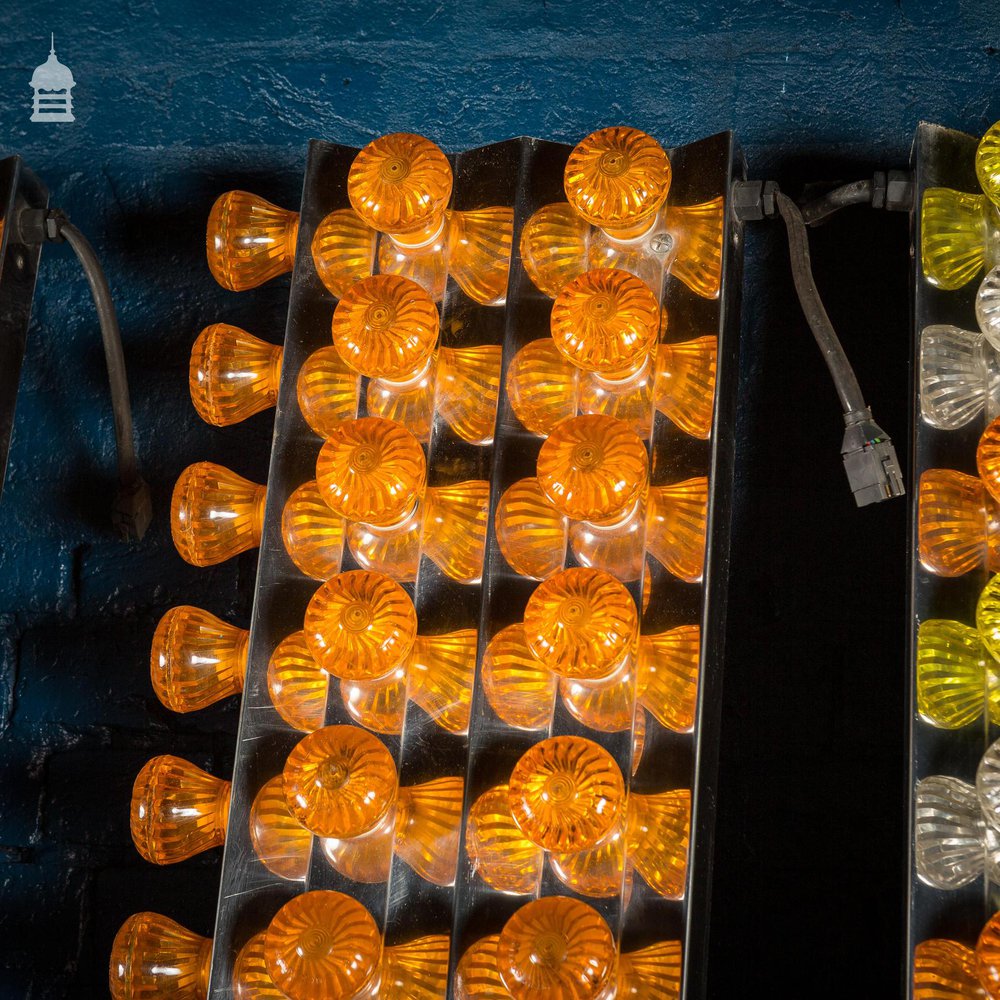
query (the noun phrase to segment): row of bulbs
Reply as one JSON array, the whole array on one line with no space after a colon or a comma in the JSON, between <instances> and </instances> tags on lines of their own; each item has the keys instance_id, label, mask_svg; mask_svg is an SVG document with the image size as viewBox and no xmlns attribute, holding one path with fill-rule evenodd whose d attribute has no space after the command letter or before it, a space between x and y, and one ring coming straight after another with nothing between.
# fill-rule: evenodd
<instances>
[{"instance_id":1,"label":"row of bulbs","mask_svg":"<svg viewBox=\"0 0 1000 1000\"><path fill-rule=\"evenodd\" d=\"M913 1000L963 1000L998 1000L1000 996L1000 911L989 918L979 936L974 948L949 939L933 939L921 942L915 947L913 974Z\"/></svg>"}]
</instances>

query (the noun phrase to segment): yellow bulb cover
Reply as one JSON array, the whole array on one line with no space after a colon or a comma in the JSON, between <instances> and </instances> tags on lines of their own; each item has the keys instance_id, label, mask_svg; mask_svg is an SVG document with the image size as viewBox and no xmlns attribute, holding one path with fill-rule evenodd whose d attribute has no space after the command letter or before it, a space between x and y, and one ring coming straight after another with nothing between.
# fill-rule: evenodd
<instances>
[{"instance_id":1,"label":"yellow bulb cover","mask_svg":"<svg viewBox=\"0 0 1000 1000\"><path fill-rule=\"evenodd\" d=\"M285 799L282 776L278 775L267 781L258 792L252 803L249 816L249 830L251 842L256 856L267 869L279 877L293 881L303 881L308 874L312 841L312 836L292 815Z\"/></svg>"},{"instance_id":2,"label":"yellow bulb cover","mask_svg":"<svg viewBox=\"0 0 1000 1000\"><path fill-rule=\"evenodd\" d=\"M983 195L975 195L944 188L926 188L921 205L921 260L924 277L930 284L945 290L955 290L964 286L981 272L987 260L987 245L990 244L990 263L992 267L998 222L996 210Z\"/></svg>"},{"instance_id":3,"label":"yellow bulb cover","mask_svg":"<svg viewBox=\"0 0 1000 1000\"><path fill-rule=\"evenodd\" d=\"M374 230L366 226L352 209L337 209L327 215L316 228L311 245L312 257L318 276L328 290L337 298L342 298L354 283L371 276L375 252L376 234Z\"/></svg>"},{"instance_id":4,"label":"yellow bulb cover","mask_svg":"<svg viewBox=\"0 0 1000 1000\"><path fill-rule=\"evenodd\" d=\"M530 279L539 290L551 298L555 298L566 284L587 270L589 226L566 202L543 206L530 217L522 230L520 245L521 260Z\"/></svg>"},{"instance_id":5,"label":"yellow bulb cover","mask_svg":"<svg viewBox=\"0 0 1000 1000\"><path fill-rule=\"evenodd\" d=\"M395 823L395 853L425 880L441 886L448 886L454 883L456 874L464 792L464 783L461 777L446 776L427 782L400 789L397 801Z\"/></svg>"},{"instance_id":6,"label":"yellow bulb cover","mask_svg":"<svg viewBox=\"0 0 1000 1000\"><path fill-rule=\"evenodd\" d=\"M114 940L109 963L109 988L113 1000L148 1000L153 997L168 1000L206 1000L213 941L188 930L171 919L153 912L141 912L131 916L123 923Z\"/></svg>"},{"instance_id":7,"label":"yellow bulb cover","mask_svg":"<svg viewBox=\"0 0 1000 1000\"><path fill-rule=\"evenodd\" d=\"M459 734L468 732L479 633L474 629L465 629L443 634L417 636L407 666L408 696L423 709L436 724L447 731Z\"/></svg>"},{"instance_id":8,"label":"yellow bulb cover","mask_svg":"<svg viewBox=\"0 0 1000 1000\"><path fill-rule=\"evenodd\" d=\"M661 344L658 349L654 393L654 405L684 432L701 439L708 439L711 433L714 409L717 363L717 337L711 336L676 344Z\"/></svg>"},{"instance_id":9,"label":"yellow bulb cover","mask_svg":"<svg viewBox=\"0 0 1000 1000\"><path fill-rule=\"evenodd\" d=\"M341 698L346 709L356 723L374 732L387 735L399 735L402 731L405 714L407 695L407 669L402 665L386 677L371 681L340 681Z\"/></svg>"},{"instance_id":10,"label":"yellow bulb cover","mask_svg":"<svg viewBox=\"0 0 1000 1000\"><path fill-rule=\"evenodd\" d=\"M586 850L596 846L612 835L625 808L625 785L619 768L609 753L591 740L573 736L557 736L541 741L522 755L512 772L509 783L509 802L512 816L524 835L535 844L547 850L565 853Z\"/></svg>"},{"instance_id":11,"label":"yellow bulb cover","mask_svg":"<svg viewBox=\"0 0 1000 1000\"><path fill-rule=\"evenodd\" d=\"M698 295L704 298L713 299L718 297L721 285L724 214L724 198L720 196L707 202L688 206L667 206L662 217L662 224L675 242L670 265L670 273Z\"/></svg>"},{"instance_id":12,"label":"yellow bulb cover","mask_svg":"<svg viewBox=\"0 0 1000 1000\"><path fill-rule=\"evenodd\" d=\"M472 480L445 486L431 487L426 491L422 525L421 542L423 555L432 560L446 576L460 583L473 584L481 581L486 542L490 486L487 480Z\"/></svg>"},{"instance_id":13,"label":"yellow bulb cover","mask_svg":"<svg viewBox=\"0 0 1000 1000\"><path fill-rule=\"evenodd\" d=\"M406 278L389 274L378 274L353 284L340 300L333 314L332 333L334 346L348 367L367 377L404 382L416 376L432 357L438 340L440 317L432 299L419 285Z\"/></svg>"},{"instance_id":14,"label":"yellow bulb cover","mask_svg":"<svg viewBox=\"0 0 1000 1000\"><path fill-rule=\"evenodd\" d=\"M512 243L513 209L497 206L468 211L448 213L449 272L466 295L478 304L489 306L502 305L506 299Z\"/></svg>"},{"instance_id":15,"label":"yellow bulb cover","mask_svg":"<svg viewBox=\"0 0 1000 1000\"><path fill-rule=\"evenodd\" d=\"M410 597L401 586L383 575L363 570L341 573L323 585L310 601L305 614L306 642L315 659L324 670L340 679L369 681L385 677L397 668L410 653L416 634L416 614Z\"/></svg>"},{"instance_id":16,"label":"yellow bulb cover","mask_svg":"<svg viewBox=\"0 0 1000 1000\"><path fill-rule=\"evenodd\" d=\"M933 939L918 943L914 951L913 970L913 1000L987 1000L988 995L979 982L976 970L975 955L972 949L953 941L940 939Z\"/></svg>"},{"instance_id":17,"label":"yellow bulb cover","mask_svg":"<svg viewBox=\"0 0 1000 1000\"><path fill-rule=\"evenodd\" d=\"M657 298L639 278L622 270L603 268L589 271L568 283L555 299L551 314L551 335L556 348L568 360L581 369L613 379L625 378L640 369L659 338L660 312Z\"/></svg>"},{"instance_id":18,"label":"yellow bulb cover","mask_svg":"<svg viewBox=\"0 0 1000 1000\"><path fill-rule=\"evenodd\" d=\"M538 730L547 728L552 717L559 678L530 652L526 641L523 624L517 623L500 631L490 641L481 664L481 682L488 701L498 717L507 725L526 730Z\"/></svg>"},{"instance_id":19,"label":"yellow bulb cover","mask_svg":"<svg viewBox=\"0 0 1000 1000\"><path fill-rule=\"evenodd\" d=\"M680 941L662 941L634 951L622 953L619 957L617 1000L679 1000L682 974L682 946Z\"/></svg>"},{"instance_id":20,"label":"yellow bulb cover","mask_svg":"<svg viewBox=\"0 0 1000 1000\"><path fill-rule=\"evenodd\" d=\"M499 393L501 361L501 347L494 345L462 348L442 348L438 354L435 385L437 414L460 438L474 445L487 445L493 441Z\"/></svg>"},{"instance_id":21,"label":"yellow bulb cover","mask_svg":"<svg viewBox=\"0 0 1000 1000\"><path fill-rule=\"evenodd\" d=\"M175 547L183 559L193 565L203 567L217 564L259 545L262 535L266 489L212 462L200 462L186 468L175 483L171 503L171 532Z\"/></svg>"},{"instance_id":22,"label":"yellow bulb cover","mask_svg":"<svg viewBox=\"0 0 1000 1000\"><path fill-rule=\"evenodd\" d=\"M228 624L206 611L189 606L179 606L169 610L160 620L153 637L150 658L150 672L153 689L162 704L176 713L195 711L242 691L247 661L248 632Z\"/></svg>"},{"instance_id":23,"label":"yellow bulb cover","mask_svg":"<svg viewBox=\"0 0 1000 1000\"><path fill-rule=\"evenodd\" d=\"M344 1000L367 1000L377 994L382 953L381 935L375 921L361 903L342 893L328 890L316 890L300 894L282 905L268 926L265 939L265 961L272 980L290 1000L317 1000L327 996Z\"/></svg>"},{"instance_id":24,"label":"yellow bulb cover","mask_svg":"<svg viewBox=\"0 0 1000 1000\"><path fill-rule=\"evenodd\" d=\"M922 565L929 572L946 577L960 576L985 564L992 569L997 566L997 552L996 509L979 478L948 469L928 469L921 474L918 491L917 527L919 556Z\"/></svg>"},{"instance_id":25,"label":"yellow bulb cover","mask_svg":"<svg viewBox=\"0 0 1000 1000\"><path fill-rule=\"evenodd\" d=\"M287 552L295 566L306 575L318 580L326 580L340 572L343 550L345 527L345 521L333 512L324 501L315 480L310 480L295 490L290 496L283 509L281 523L282 538Z\"/></svg>"},{"instance_id":26,"label":"yellow bulb cover","mask_svg":"<svg viewBox=\"0 0 1000 1000\"><path fill-rule=\"evenodd\" d=\"M697 694L701 649L700 626L686 625L661 633L640 636L638 651L638 687L640 704L651 712L661 725L675 732L691 732L694 726L697 703Z\"/></svg>"},{"instance_id":27,"label":"yellow bulb cover","mask_svg":"<svg viewBox=\"0 0 1000 1000\"><path fill-rule=\"evenodd\" d=\"M299 408L308 425L318 436L326 438L344 421L352 420L357 417L360 395L360 377L346 366L335 348L331 346L322 348L312 353L302 365L297 380L297 397Z\"/></svg>"},{"instance_id":28,"label":"yellow bulb cover","mask_svg":"<svg viewBox=\"0 0 1000 1000\"><path fill-rule=\"evenodd\" d=\"M978 145L975 160L975 167L978 181L984 193L995 204L1000 204L1000 122L996 122L986 131Z\"/></svg>"},{"instance_id":29,"label":"yellow bulb cover","mask_svg":"<svg viewBox=\"0 0 1000 1000\"><path fill-rule=\"evenodd\" d=\"M1000 718L1000 666L988 653L977 630L953 621L932 619L920 623L918 630L916 676L917 710L923 720L941 729L958 729L970 724L980 718L987 705L992 719ZM994 627L989 620L993 602L986 599L983 624L992 639Z\"/></svg>"},{"instance_id":30,"label":"yellow bulb cover","mask_svg":"<svg viewBox=\"0 0 1000 1000\"><path fill-rule=\"evenodd\" d=\"M189 371L189 390L194 407L203 420L216 426L228 426L241 422L254 414L273 407L277 400L283 352L282 348L265 342L237 327L220 322L204 328L192 347Z\"/></svg>"},{"instance_id":31,"label":"yellow bulb cover","mask_svg":"<svg viewBox=\"0 0 1000 1000\"><path fill-rule=\"evenodd\" d=\"M509 366L506 385L508 397L515 414L527 430L542 436L550 434L559 422L576 415L580 396L581 371L558 351L551 337L530 342L519 350Z\"/></svg>"},{"instance_id":32,"label":"yellow bulb cover","mask_svg":"<svg viewBox=\"0 0 1000 1000\"><path fill-rule=\"evenodd\" d=\"M544 858L543 850L527 838L514 821L511 811L508 785L502 784L489 789L478 797L470 809L466 825L465 847L474 872L488 885L499 892L522 895L534 894L540 882Z\"/></svg>"},{"instance_id":33,"label":"yellow bulb cover","mask_svg":"<svg viewBox=\"0 0 1000 1000\"><path fill-rule=\"evenodd\" d=\"M252 936L240 950L233 965L232 986L234 1000L285 1000L285 995L273 984L267 969L264 952L266 934L262 931Z\"/></svg>"},{"instance_id":34,"label":"yellow bulb cover","mask_svg":"<svg viewBox=\"0 0 1000 1000\"><path fill-rule=\"evenodd\" d=\"M450 938L446 935L428 935L397 945L385 947L383 952L381 984L379 991L379 1000L444 1000L447 993L450 950Z\"/></svg>"},{"instance_id":35,"label":"yellow bulb cover","mask_svg":"<svg viewBox=\"0 0 1000 1000\"><path fill-rule=\"evenodd\" d=\"M306 642L304 632L298 631L283 639L273 652L268 664L267 675L268 692L275 708L284 721L293 728L306 732L312 732L322 727L325 719L329 684L329 675L319 667Z\"/></svg>"},{"instance_id":36,"label":"yellow bulb cover","mask_svg":"<svg viewBox=\"0 0 1000 1000\"><path fill-rule=\"evenodd\" d=\"M623 663L633 648L638 631L638 616L634 601L623 584L606 573L598 570L574 567L559 572L541 584L529 599L524 615L524 633L529 651L549 669L563 677L594 681L610 677Z\"/></svg>"},{"instance_id":37,"label":"yellow bulb cover","mask_svg":"<svg viewBox=\"0 0 1000 1000\"><path fill-rule=\"evenodd\" d=\"M635 128L612 127L598 130L585 138L571 152L564 171L564 186L568 202L581 217L618 239L636 238L649 228L668 194L671 178L671 167L666 153L656 140Z\"/></svg>"},{"instance_id":38,"label":"yellow bulb cover","mask_svg":"<svg viewBox=\"0 0 1000 1000\"><path fill-rule=\"evenodd\" d=\"M646 544L648 552L672 574L685 582L698 583L703 579L707 533L708 499L708 480L704 477L696 477L682 482L648 489L646 508Z\"/></svg>"},{"instance_id":39,"label":"yellow bulb cover","mask_svg":"<svg viewBox=\"0 0 1000 1000\"><path fill-rule=\"evenodd\" d=\"M133 786L130 814L130 824L133 842L144 859L152 863L162 865L179 862L225 842L231 791L230 782L216 778L184 759L171 755L153 757L139 772Z\"/></svg>"},{"instance_id":40,"label":"yellow bulb cover","mask_svg":"<svg viewBox=\"0 0 1000 1000\"><path fill-rule=\"evenodd\" d=\"M660 895L670 899L681 899L685 895L691 811L691 793L686 788L649 795L631 794L628 801L627 820L627 851L629 860L650 887Z\"/></svg>"},{"instance_id":41,"label":"yellow bulb cover","mask_svg":"<svg viewBox=\"0 0 1000 1000\"><path fill-rule=\"evenodd\" d=\"M642 441L627 425L613 417L601 415L583 415L564 420L556 426L542 446L537 461L538 482L549 501L562 513L575 520L607 521L623 515L639 500L647 485L648 455Z\"/></svg>"},{"instance_id":42,"label":"yellow bulb cover","mask_svg":"<svg viewBox=\"0 0 1000 1000\"><path fill-rule=\"evenodd\" d=\"M209 269L218 283L227 290L242 291L254 288L273 278L293 270L299 221L298 214L278 207L258 196L245 191L234 190L221 195L211 208L206 231L206 251Z\"/></svg>"},{"instance_id":43,"label":"yellow bulb cover","mask_svg":"<svg viewBox=\"0 0 1000 1000\"><path fill-rule=\"evenodd\" d=\"M422 448L413 435L402 425L377 417L368 417L344 422L334 428L319 453L316 478L322 497L332 510L345 519L383 526L394 524L410 511L417 500L423 495L426 479L426 462Z\"/></svg>"}]
</instances>

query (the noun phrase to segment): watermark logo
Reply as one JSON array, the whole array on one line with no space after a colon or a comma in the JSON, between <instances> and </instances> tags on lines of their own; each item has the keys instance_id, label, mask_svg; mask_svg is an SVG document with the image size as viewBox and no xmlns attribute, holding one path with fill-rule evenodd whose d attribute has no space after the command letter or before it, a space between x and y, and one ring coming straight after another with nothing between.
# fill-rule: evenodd
<instances>
[{"instance_id":1,"label":"watermark logo","mask_svg":"<svg viewBox=\"0 0 1000 1000\"><path fill-rule=\"evenodd\" d=\"M31 122L59 123L73 122L71 89L75 86L75 80L70 69L58 60L55 53L53 33L51 40L50 52L46 61L35 69L32 75L30 84L34 92Z\"/></svg>"}]
</instances>

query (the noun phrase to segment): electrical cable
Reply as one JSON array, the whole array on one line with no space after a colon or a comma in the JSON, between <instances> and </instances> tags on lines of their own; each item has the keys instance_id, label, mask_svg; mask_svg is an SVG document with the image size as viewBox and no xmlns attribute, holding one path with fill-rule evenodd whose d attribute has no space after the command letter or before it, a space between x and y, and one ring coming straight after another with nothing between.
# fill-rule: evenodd
<instances>
[{"instance_id":1,"label":"electrical cable","mask_svg":"<svg viewBox=\"0 0 1000 1000\"><path fill-rule=\"evenodd\" d=\"M808 202L801 207L802 221L807 225L814 225L824 220L841 209L856 204L872 204L875 186L872 180L859 180L841 186L819 197Z\"/></svg>"}]
</instances>

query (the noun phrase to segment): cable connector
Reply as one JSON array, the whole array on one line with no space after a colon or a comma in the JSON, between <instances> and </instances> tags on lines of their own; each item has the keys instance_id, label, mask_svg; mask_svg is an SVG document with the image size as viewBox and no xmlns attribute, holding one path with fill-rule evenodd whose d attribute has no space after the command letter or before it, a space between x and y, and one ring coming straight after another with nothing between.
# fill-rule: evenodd
<instances>
[{"instance_id":1,"label":"cable connector","mask_svg":"<svg viewBox=\"0 0 1000 1000\"><path fill-rule=\"evenodd\" d=\"M732 183L732 203L735 216L740 222L755 221L773 217L776 213L776 195L779 187L775 181L743 180Z\"/></svg>"},{"instance_id":2,"label":"cable connector","mask_svg":"<svg viewBox=\"0 0 1000 1000\"><path fill-rule=\"evenodd\" d=\"M861 507L903 495L905 491L901 472L895 450L890 438L871 418L871 410L845 413L847 425L841 449L845 469L857 506Z\"/></svg>"}]
</instances>

